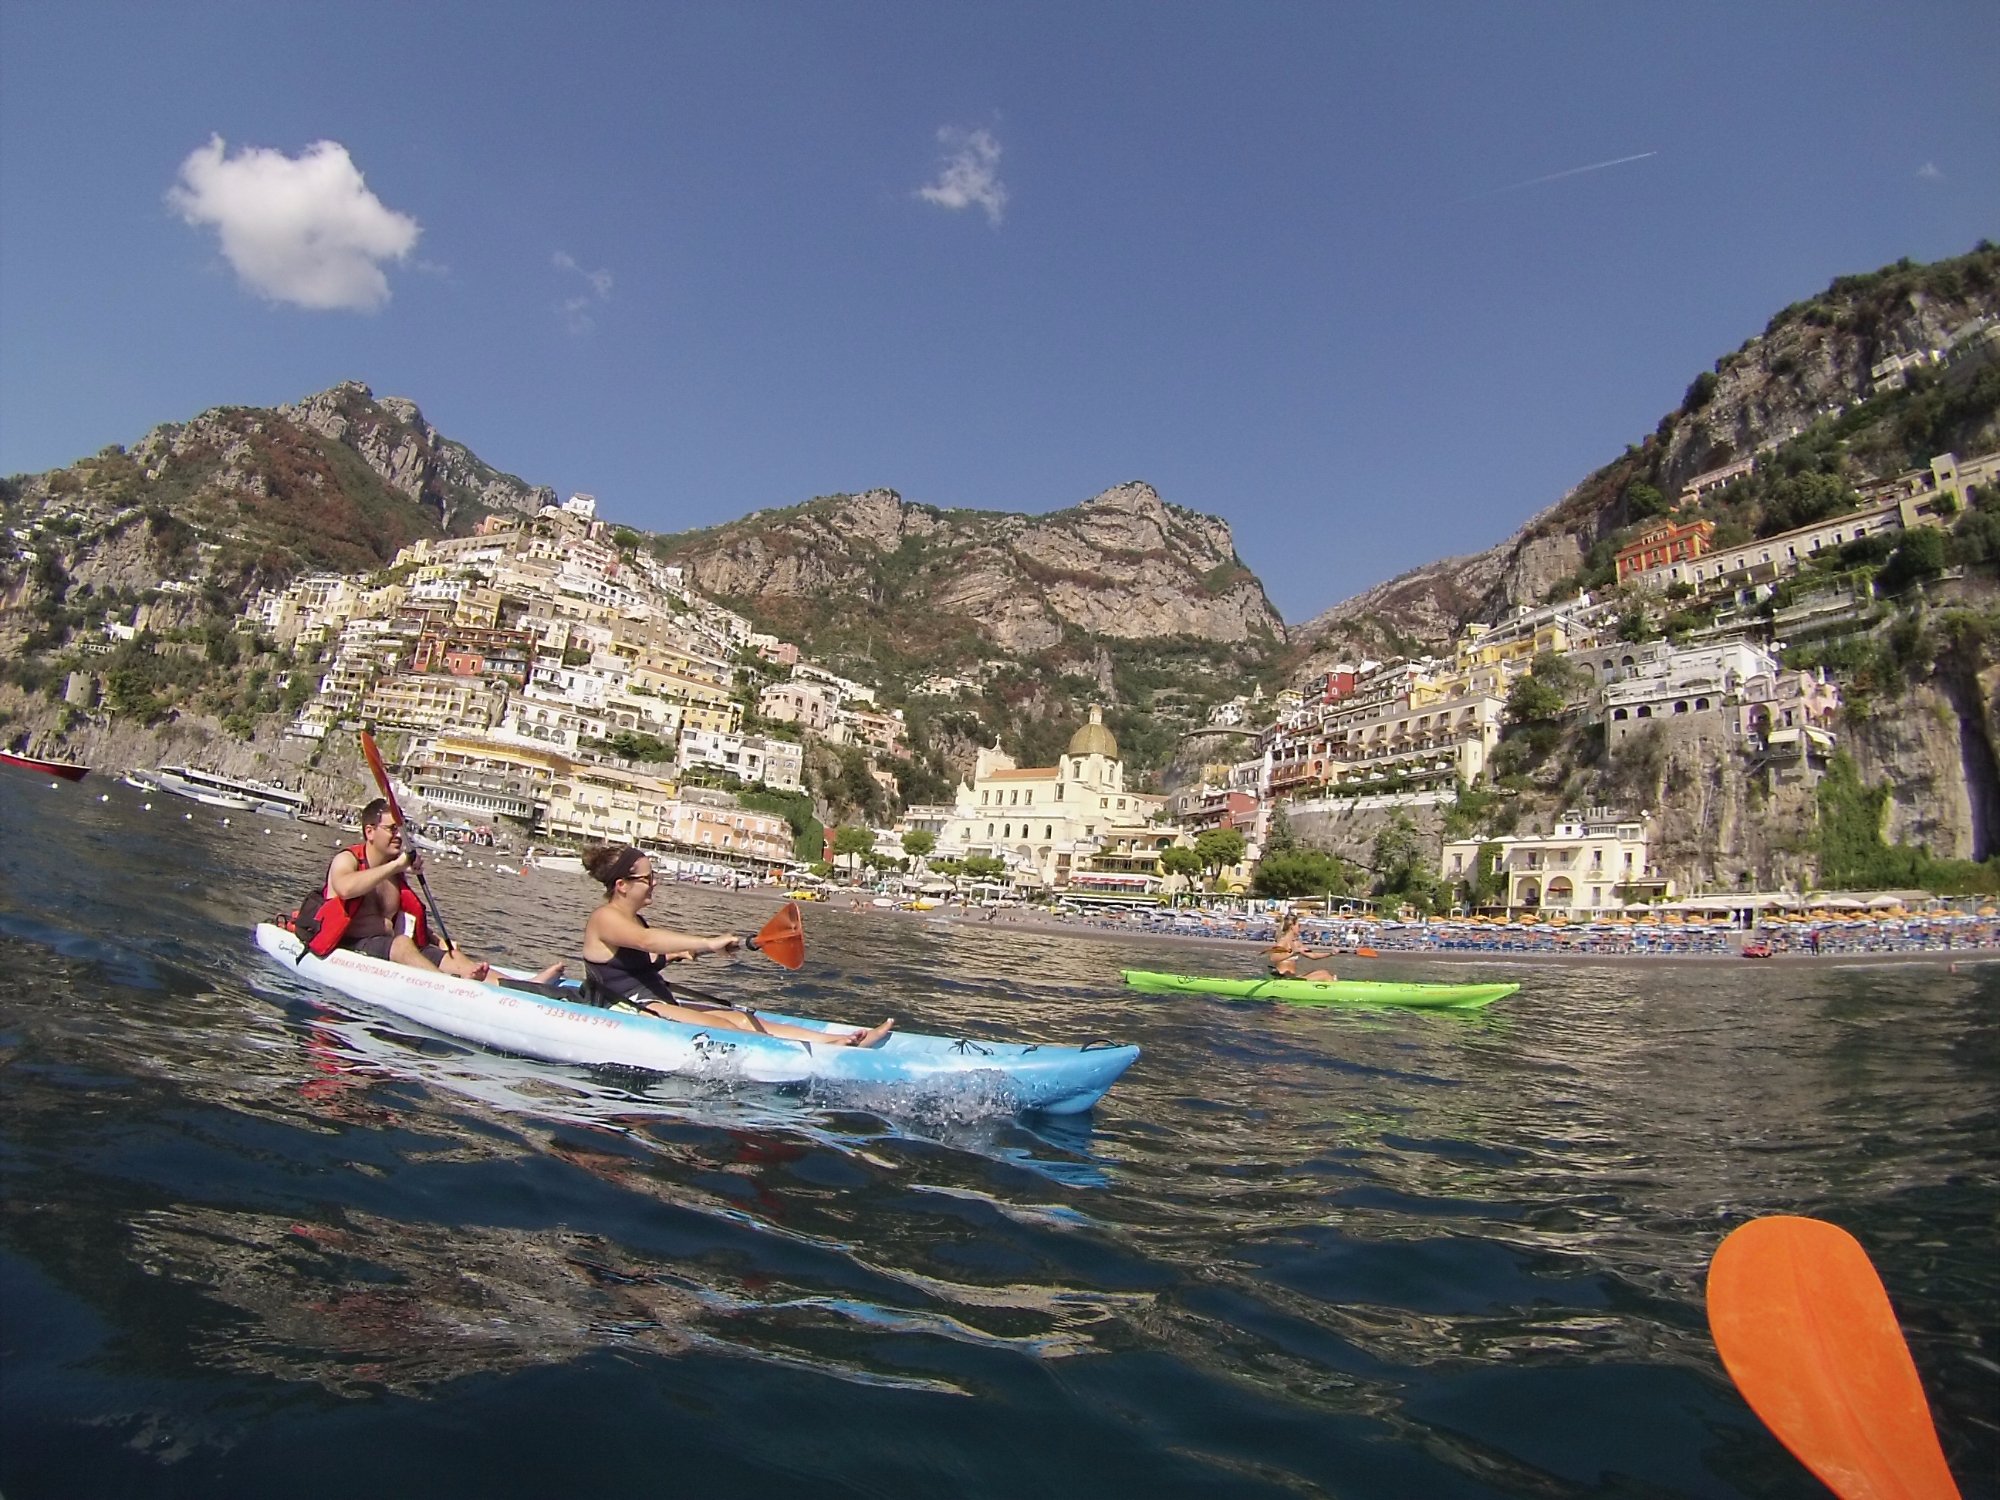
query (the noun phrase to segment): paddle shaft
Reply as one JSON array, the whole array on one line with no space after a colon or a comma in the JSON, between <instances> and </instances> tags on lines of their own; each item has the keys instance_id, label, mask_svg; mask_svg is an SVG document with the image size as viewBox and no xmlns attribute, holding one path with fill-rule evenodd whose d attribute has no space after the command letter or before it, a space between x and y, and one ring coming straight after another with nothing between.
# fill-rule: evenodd
<instances>
[{"instance_id":1,"label":"paddle shaft","mask_svg":"<svg viewBox=\"0 0 2000 1500\"><path fill-rule=\"evenodd\" d=\"M412 839L406 820L371 733L365 729L360 733L364 756L405 840ZM410 867L447 951L456 951L456 945L450 934L448 925L429 887L420 863L415 863Z\"/></svg>"}]
</instances>

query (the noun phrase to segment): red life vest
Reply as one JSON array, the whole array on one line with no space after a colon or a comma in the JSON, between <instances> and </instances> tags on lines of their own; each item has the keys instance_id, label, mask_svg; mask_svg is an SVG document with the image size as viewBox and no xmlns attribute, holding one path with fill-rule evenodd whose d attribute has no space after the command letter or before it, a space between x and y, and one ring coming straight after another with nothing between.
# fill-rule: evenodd
<instances>
[{"instance_id":1,"label":"red life vest","mask_svg":"<svg viewBox=\"0 0 2000 1500\"><path fill-rule=\"evenodd\" d=\"M337 948L365 896L344 900L332 894L330 882L322 888L323 901L316 914L318 929L307 945L307 951L324 958ZM393 878L398 891L400 911L413 919L412 937L420 948L429 943L425 908L399 871ZM366 844L358 844L345 850L366 867Z\"/></svg>"}]
</instances>

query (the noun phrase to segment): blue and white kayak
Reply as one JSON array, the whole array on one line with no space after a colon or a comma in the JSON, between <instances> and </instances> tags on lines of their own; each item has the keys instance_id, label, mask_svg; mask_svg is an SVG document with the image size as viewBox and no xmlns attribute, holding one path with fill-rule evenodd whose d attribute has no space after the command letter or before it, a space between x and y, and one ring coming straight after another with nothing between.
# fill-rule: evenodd
<instances>
[{"instance_id":1,"label":"blue and white kayak","mask_svg":"<svg viewBox=\"0 0 2000 1500\"><path fill-rule=\"evenodd\" d=\"M490 1048L559 1063L626 1066L664 1073L741 1079L764 1084L820 1083L907 1086L917 1091L973 1089L1017 1109L1069 1115L1090 1109L1139 1055L1139 1047L1098 1042L1080 1046L1028 1044L894 1032L878 1047L821 1045L601 1009L580 1002L428 972L341 949L324 958L306 956L291 931L263 922L255 932L259 947L295 975L446 1034ZM863 1027L759 1011L767 1019L838 1035ZM572 981L561 988L579 994Z\"/></svg>"}]
</instances>

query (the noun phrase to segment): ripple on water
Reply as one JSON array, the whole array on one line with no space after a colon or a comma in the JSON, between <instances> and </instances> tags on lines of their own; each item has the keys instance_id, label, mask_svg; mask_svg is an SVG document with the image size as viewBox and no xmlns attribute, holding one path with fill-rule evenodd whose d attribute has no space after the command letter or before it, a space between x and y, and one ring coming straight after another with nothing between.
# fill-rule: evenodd
<instances>
[{"instance_id":1,"label":"ripple on water","mask_svg":"<svg viewBox=\"0 0 2000 1500\"><path fill-rule=\"evenodd\" d=\"M1025 1493L1526 1495L1645 1487L1648 1494L1810 1496L1816 1489L1731 1394L1707 1341L1700 1297L1707 1254L1745 1215L1800 1210L1839 1219L1864 1239L1891 1288L1968 1494L1992 1496L2000 1281L2000 971L1535 967L1519 994L1477 1017L1305 1010L1131 994L1118 967L1245 969L1249 953L807 910L808 966L796 977L755 956L696 965L696 984L762 1006L974 1037L1139 1041L1145 1054L1092 1116L1017 1118L983 1080L959 1095L760 1087L509 1059L333 1002L253 950L248 928L318 876L338 835L292 839L143 813L136 799L11 798L0 786L1 1293L10 1309L0 1475L6 1493L397 1493L418 1469L443 1498L657 1486L662 1458L691 1493ZM526 965L574 955L591 892L579 878L438 867L431 882L458 936L482 955ZM696 931L756 930L772 899L673 888L661 916ZM1382 960L1385 977L1465 978L1466 968Z\"/></svg>"}]
</instances>

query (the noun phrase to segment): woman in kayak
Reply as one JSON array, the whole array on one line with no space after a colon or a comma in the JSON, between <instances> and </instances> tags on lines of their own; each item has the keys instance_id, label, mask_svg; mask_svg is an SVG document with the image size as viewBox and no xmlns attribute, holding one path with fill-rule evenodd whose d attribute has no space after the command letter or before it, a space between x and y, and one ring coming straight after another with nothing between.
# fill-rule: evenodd
<instances>
[{"instance_id":1,"label":"woman in kayak","mask_svg":"<svg viewBox=\"0 0 2000 1500\"><path fill-rule=\"evenodd\" d=\"M1266 950L1271 973L1274 977L1290 979L1294 978L1317 982L1334 982L1337 976L1329 970L1317 969L1303 975L1296 972L1299 959L1321 959L1330 956L1330 950L1317 950L1306 947L1299 934L1300 916L1288 912L1281 917L1273 944Z\"/></svg>"},{"instance_id":2,"label":"woman in kayak","mask_svg":"<svg viewBox=\"0 0 2000 1500\"><path fill-rule=\"evenodd\" d=\"M890 1019L871 1029L832 1033L760 1019L754 1012L680 999L660 973L667 963L690 960L700 954L733 952L744 945L737 934L706 937L651 928L640 913L652 900L656 879L649 856L629 845L598 845L583 854L585 870L605 887L605 899L587 921L582 952L585 965L585 997L593 1003L706 1027L752 1031L776 1037L835 1045L878 1046L894 1026Z\"/></svg>"}]
</instances>

